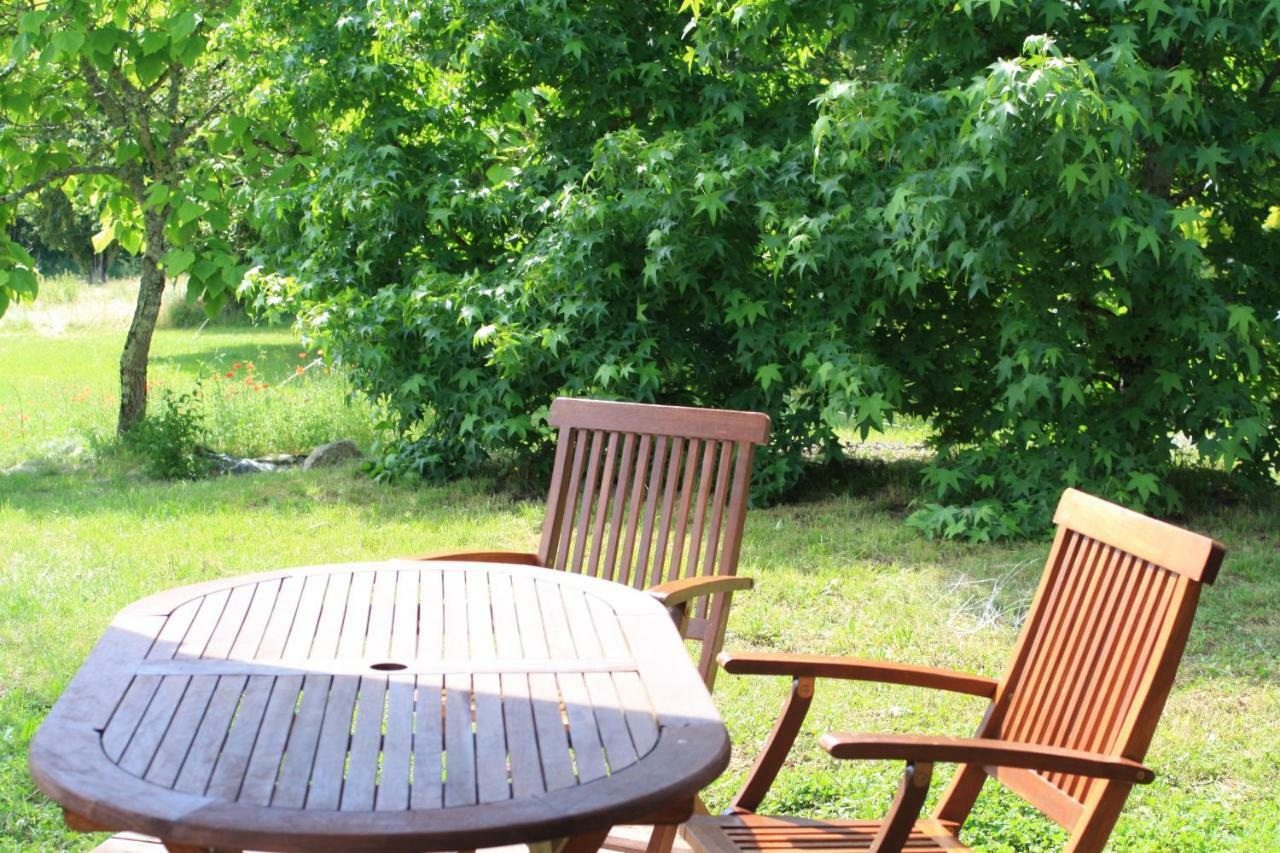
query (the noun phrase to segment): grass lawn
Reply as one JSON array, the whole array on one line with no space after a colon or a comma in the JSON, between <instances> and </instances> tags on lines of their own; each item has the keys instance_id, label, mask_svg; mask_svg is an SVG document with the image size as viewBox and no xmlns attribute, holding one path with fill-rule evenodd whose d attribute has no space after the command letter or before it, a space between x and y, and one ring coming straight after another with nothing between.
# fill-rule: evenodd
<instances>
[{"instance_id":1,"label":"grass lawn","mask_svg":"<svg viewBox=\"0 0 1280 853\"><path fill-rule=\"evenodd\" d=\"M153 407L164 391L184 392L199 384L212 449L239 455L306 452L324 441L347 437L366 447L373 436L368 402L350 396L350 388L342 376L326 371L317 354L302 347L291 330L212 324L202 328L159 328L153 342L149 377ZM95 286L81 302L57 303L38 312L34 306L0 318L0 470L28 458L66 458L68 448L79 443L91 451L111 441L119 399L119 359L126 331L119 316L124 294L119 287L105 291Z\"/></svg>"},{"instance_id":2,"label":"grass lawn","mask_svg":"<svg viewBox=\"0 0 1280 853\"><path fill-rule=\"evenodd\" d=\"M98 839L64 830L58 809L34 790L25 770L26 747L35 729L115 612L137 598L175 585L282 566L364 559L455 547L533 547L542 509L477 479L442 487L375 484L352 468L175 483L152 482L122 465L89 462L68 473L0 475L0 850L81 850ZM728 647L845 654L902 660L1000 675L1040 571L1047 542L981 547L924 541L902 524L915 475L911 458L888 463L859 456L836 492L749 514L740 572L758 578L757 590L737 598ZM1134 791L1111 841L1114 850L1280 850L1277 774L1280 751L1280 498L1252 505L1203 506L1185 523L1225 541L1230 552L1218 583L1205 594L1182 669L1147 762L1158 773L1156 784ZM811 815L879 816L896 790L897 764L836 763L817 748L815 736L830 729L970 734L984 702L914 689L823 682L800 742L764 808ZM112 414L101 395L110 394L119 330L82 331L53 338L0 326L0 436L0 467L27 456L69 431L109 434ZM290 450L273 444L292 419L352 427L359 411L333 413L345 396L340 377L316 375L316 397L304 398L300 381L277 386L296 369L298 348L285 331L165 331L158 340L156 381L176 386L250 360L279 396L264 411L227 405L222 436L236 436L236 417L250 423L225 449ZM735 742L731 771L710 790L711 807L723 806L758 749L785 694L784 680L720 676L715 695ZM1058 849L1064 834L991 785L983 796L964 839L986 850ZM26 416L20 436L11 418L17 397ZM933 790L941 791L951 768L939 767Z\"/></svg>"}]
</instances>

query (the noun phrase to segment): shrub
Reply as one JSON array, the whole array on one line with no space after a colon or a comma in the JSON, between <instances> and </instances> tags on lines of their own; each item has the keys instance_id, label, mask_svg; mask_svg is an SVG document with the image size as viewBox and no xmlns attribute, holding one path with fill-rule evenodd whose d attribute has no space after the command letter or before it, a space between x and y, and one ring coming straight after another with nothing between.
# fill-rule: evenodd
<instances>
[{"instance_id":1,"label":"shrub","mask_svg":"<svg viewBox=\"0 0 1280 853\"><path fill-rule=\"evenodd\" d=\"M789 3L579 4L489 2L347 16L339 32L318 20L290 92L296 109L332 109L335 131L311 179L256 205L269 253L255 291L258 306L296 309L300 324L385 407L397 440L382 448L380 471L448 475L500 454L527 463L547 444L544 408L556 393L764 409L776 425L755 481L766 499L789 489L805 466L839 453L834 427L850 421L864 434L902 413L931 419L937 430L914 524L931 533L980 539L1033 533L1046 525L1053 498L1065 484L1086 487L1148 511L1175 511L1181 500L1169 478L1175 437L1185 438L1200 459L1264 480L1280 455L1280 232L1273 227L1280 188L1276 33L1280 18L1264 0L1231 4L1002 2ZM361 67L338 83L324 68Z\"/></svg>"},{"instance_id":2,"label":"shrub","mask_svg":"<svg viewBox=\"0 0 1280 853\"><path fill-rule=\"evenodd\" d=\"M124 436L125 446L144 458L148 474L159 479L195 479L208 474L208 463L199 452L204 441L205 431L199 383L192 390L176 394L168 389L162 391L158 413L148 415Z\"/></svg>"}]
</instances>

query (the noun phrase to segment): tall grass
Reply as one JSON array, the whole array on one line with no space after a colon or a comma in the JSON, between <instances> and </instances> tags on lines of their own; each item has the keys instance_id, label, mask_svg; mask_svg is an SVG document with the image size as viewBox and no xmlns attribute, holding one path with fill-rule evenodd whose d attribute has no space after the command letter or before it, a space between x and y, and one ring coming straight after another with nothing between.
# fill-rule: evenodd
<instances>
[{"instance_id":1,"label":"tall grass","mask_svg":"<svg viewBox=\"0 0 1280 853\"><path fill-rule=\"evenodd\" d=\"M303 351L291 330L254 327L242 318L225 317L214 323L196 322L204 313L192 315L179 289L166 297L163 326L154 334L149 371L151 399L166 389L180 393L200 384L207 445L214 450L240 456L306 452L319 444L345 437L366 448L373 438L373 406L356 394L342 372L326 368L317 353ZM93 456L111 456L119 399L118 362L138 283L133 279L90 286L67 275L44 280L36 305L13 308L0 321L0 469L30 458L82 463Z\"/></svg>"}]
</instances>

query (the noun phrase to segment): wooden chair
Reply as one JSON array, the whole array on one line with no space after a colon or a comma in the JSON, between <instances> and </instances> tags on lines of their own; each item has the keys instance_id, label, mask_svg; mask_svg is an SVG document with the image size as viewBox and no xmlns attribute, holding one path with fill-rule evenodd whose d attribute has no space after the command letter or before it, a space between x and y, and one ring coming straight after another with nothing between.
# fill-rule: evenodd
<instances>
[{"instance_id":1,"label":"wooden chair","mask_svg":"<svg viewBox=\"0 0 1280 853\"><path fill-rule=\"evenodd\" d=\"M698 669L709 691L713 686L733 592L752 588L752 579L736 576L755 448L767 441L771 420L762 413L561 398L552 403L548 422L558 430L556 453L538 552L483 551L435 554L418 559L510 562L584 573L645 589L667 607L685 639L701 642ZM677 836L674 824L651 829L618 827L606 842L609 849L669 852Z\"/></svg>"},{"instance_id":2,"label":"wooden chair","mask_svg":"<svg viewBox=\"0 0 1280 853\"><path fill-rule=\"evenodd\" d=\"M583 573L646 589L671 611L684 637L702 643L698 668L709 690L713 685L733 591L749 589L753 580L736 576L755 446L767 442L771 419L760 413L564 398L556 399L549 410L549 423L558 429L556 453L538 552L485 551L435 554L418 559L512 562Z\"/></svg>"},{"instance_id":3,"label":"wooden chair","mask_svg":"<svg viewBox=\"0 0 1280 853\"><path fill-rule=\"evenodd\" d=\"M1142 764L1184 649L1202 585L1213 582L1225 551L1219 543L1071 489L1062 497L1054 520L1059 527L1037 592L1005 675L998 680L938 669L835 657L768 654L723 654L720 659L727 673L792 677L792 690L773 732L725 817L696 817L687 824L686 839L695 849L723 853L742 850L964 850L957 836L987 777L993 777L1069 831L1068 851L1102 851L1132 785L1150 783L1155 775ZM829 733L820 738L822 747L836 759L903 760L905 769L897 797L884 821L812 821L754 815L785 759L809 707L817 678L838 678L917 686L987 697L992 700L973 738ZM935 761L961 764L931 818L918 818Z\"/></svg>"}]
</instances>

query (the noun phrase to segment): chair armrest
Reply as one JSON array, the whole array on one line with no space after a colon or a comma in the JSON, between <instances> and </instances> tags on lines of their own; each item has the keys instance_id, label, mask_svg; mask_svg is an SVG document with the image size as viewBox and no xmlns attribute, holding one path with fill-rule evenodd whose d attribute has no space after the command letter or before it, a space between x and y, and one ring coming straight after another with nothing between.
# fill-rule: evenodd
<instances>
[{"instance_id":1,"label":"chair armrest","mask_svg":"<svg viewBox=\"0 0 1280 853\"><path fill-rule=\"evenodd\" d=\"M501 563L527 565L535 566L540 565L537 554L533 553L510 551L462 551L460 552L446 552L410 557L405 559L420 561L452 561Z\"/></svg>"},{"instance_id":2,"label":"chair armrest","mask_svg":"<svg viewBox=\"0 0 1280 853\"><path fill-rule=\"evenodd\" d=\"M1132 783L1147 784L1154 780L1156 774L1142 764L1125 758L1077 750L995 739L924 736L893 734L863 734L827 733L820 738L822 747L835 758L849 759L896 760L923 762L968 763L1086 776Z\"/></svg>"},{"instance_id":3,"label":"chair armrest","mask_svg":"<svg viewBox=\"0 0 1280 853\"><path fill-rule=\"evenodd\" d=\"M914 665L829 656L758 653L722 652L717 658L726 673L750 675L785 675L795 677L816 677L879 682L936 689L990 698L994 697L998 684L996 680L961 672Z\"/></svg>"},{"instance_id":4,"label":"chair armrest","mask_svg":"<svg viewBox=\"0 0 1280 853\"><path fill-rule=\"evenodd\" d=\"M754 581L748 577L725 575L691 577L667 582L650 587L646 591L665 607L674 607L699 597L719 593L749 589L753 587Z\"/></svg>"}]
</instances>

